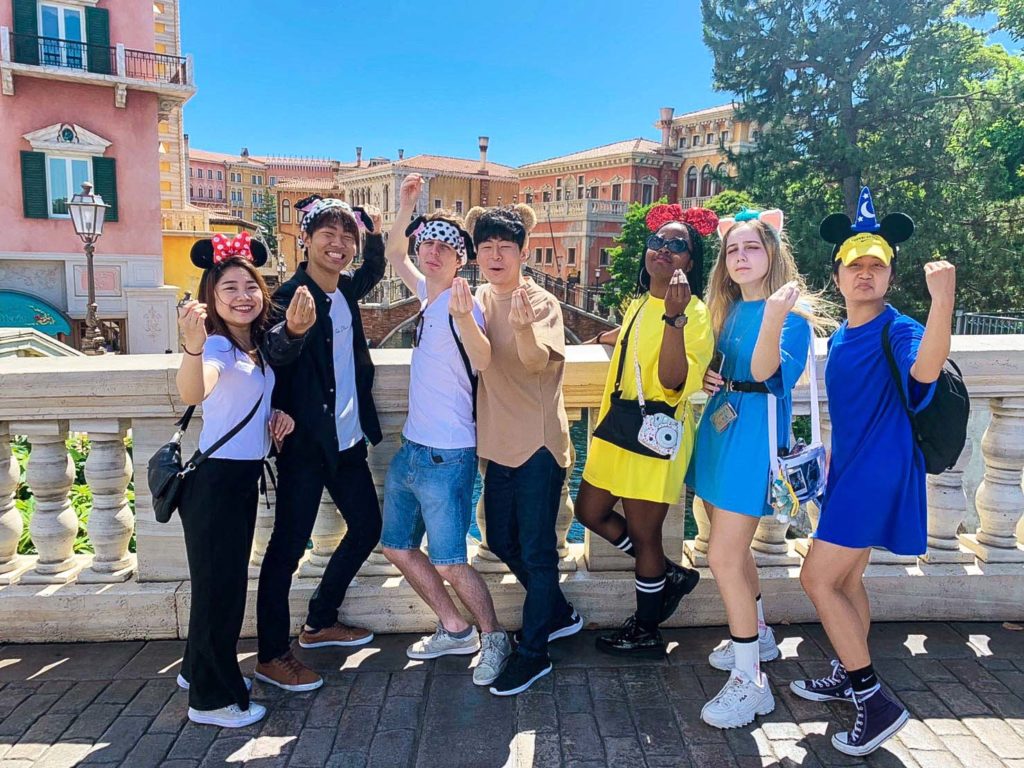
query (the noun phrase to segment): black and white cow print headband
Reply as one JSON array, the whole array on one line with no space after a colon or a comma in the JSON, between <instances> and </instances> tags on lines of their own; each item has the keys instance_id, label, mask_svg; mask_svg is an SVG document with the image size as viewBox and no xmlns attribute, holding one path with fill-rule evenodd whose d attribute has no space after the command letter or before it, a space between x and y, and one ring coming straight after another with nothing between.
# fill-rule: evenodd
<instances>
[{"instance_id":1,"label":"black and white cow print headband","mask_svg":"<svg viewBox=\"0 0 1024 768\"><path fill-rule=\"evenodd\" d=\"M415 245L417 252L423 242L433 240L447 244L455 250L463 266L471 259L476 259L471 235L459 227L447 221L440 219L429 220L424 216L420 216L412 222L406 230L406 236L415 236Z\"/></svg>"},{"instance_id":2,"label":"black and white cow print headband","mask_svg":"<svg viewBox=\"0 0 1024 768\"><path fill-rule=\"evenodd\" d=\"M343 200L332 198L323 198L318 195L313 195L295 203L295 208L303 213L299 227L304 234L308 234L313 223L320 214L332 208L339 208L345 213L352 217L360 231L374 232L374 226L372 220L361 207L353 207ZM297 241L300 248L304 248L304 239L300 236Z\"/></svg>"}]
</instances>

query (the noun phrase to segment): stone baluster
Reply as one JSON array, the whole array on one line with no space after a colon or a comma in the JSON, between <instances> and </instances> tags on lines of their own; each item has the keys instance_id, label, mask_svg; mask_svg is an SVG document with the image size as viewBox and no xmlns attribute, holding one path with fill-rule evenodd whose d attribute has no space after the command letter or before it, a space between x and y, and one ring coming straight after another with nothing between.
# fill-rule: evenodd
<instances>
[{"instance_id":1,"label":"stone baluster","mask_svg":"<svg viewBox=\"0 0 1024 768\"><path fill-rule=\"evenodd\" d=\"M710 535L710 520L703 500L694 495L692 506L693 514L697 529L696 539L684 541L684 554L693 567L708 567L707 555Z\"/></svg>"},{"instance_id":2,"label":"stone baluster","mask_svg":"<svg viewBox=\"0 0 1024 768\"><path fill-rule=\"evenodd\" d=\"M87 529L94 551L92 565L78 576L78 581L85 583L113 583L128 580L135 571L135 556L129 553L129 544L134 528L134 516L126 496L126 490L132 476L133 466L124 444L128 425L126 421L114 419L77 421L72 423L74 431L87 432L90 440L90 450L84 469L86 480L92 492L93 502Z\"/></svg>"},{"instance_id":3,"label":"stone baluster","mask_svg":"<svg viewBox=\"0 0 1024 768\"><path fill-rule=\"evenodd\" d=\"M964 487L964 472L972 455L972 442L969 437L962 454L954 467L940 475L927 475L927 507L928 511L927 532L928 551L920 558L924 562L930 564L967 563L974 562L974 554L960 545L958 530L967 512L967 499Z\"/></svg>"},{"instance_id":4,"label":"stone baluster","mask_svg":"<svg viewBox=\"0 0 1024 768\"><path fill-rule=\"evenodd\" d=\"M17 549L24 527L20 512L15 504L14 495L18 485L20 474L18 462L12 453L10 436L7 425L0 423L0 585L15 583L31 562L17 554Z\"/></svg>"},{"instance_id":5,"label":"stone baluster","mask_svg":"<svg viewBox=\"0 0 1024 768\"><path fill-rule=\"evenodd\" d=\"M1024 465L1024 398L1020 397L994 398L991 402L991 418L981 442L984 471L983 479L976 492L975 505L979 515L980 525L975 534L962 534L960 542L984 562L1013 563L1024 562L1024 547L1017 543L1017 527L1024 511L1024 490L1022 486L1022 469Z\"/></svg>"},{"instance_id":6,"label":"stone baluster","mask_svg":"<svg viewBox=\"0 0 1024 768\"><path fill-rule=\"evenodd\" d=\"M407 416L407 411L387 411L378 413L383 437L381 443L369 449L368 463L372 474L378 498L383 506L386 474L392 459L401 446L401 435ZM386 559L379 541L360 571L361 575L399 575L400 571Z\"/></svg>"},{"instance_id":7,"label":"stone baluster","mask_svg":"<svg viewBox=\"0 0 1024 768\"><path fill-rule=\"evenodd\" d=\"M786 536L791 523L778 521L774 515L766 515L760 519L751 544L751 548L757 566L782 566L799 565L801 559Z\"/></svg>"},{"instance_id":8,"label":"stone baluster","mask_svg":"<svg viewBox=\"0 0 1024 768\"><path fill-rule=\"evenodd\" d=\"M257 511L257 515L249 566L249 578L258 578L261 567L273 529L276 506L276 486L267 478L266 499L261 497ZM271 457L270 461L276 482L277 473L276 459Z\"/></svg>"},{"instance_id":9,"label":"stone baluster","mask_svg":"<svg viewBox=\"0 0 1024 768\"><path fill-rule=\"evenodd\" d=\"M34 511L29 525L30 535L38 553L35 568L22 577L22 582L28 584L69 583L81 568L74 557L73 548L78 529L78 520L69 498L69 492L74 480L74 466L65 444L68 434L68 421L48 421L11 424L11 431L26 434L32 447L27 470L27 481L34 495Z\"/></svg>"},{"instance_id":10,"label":"stone baluster","mask_svg":"<svg viewBox=\"0 0 1024 768\"><path fill-rule=\"evenodd\" d=\"M345 521L330 495L324 490L311 536L313 547L299 569L300 578L318 578L322 576L330 559L340 543L347 529Z\"/></svg>"}]
</instances>

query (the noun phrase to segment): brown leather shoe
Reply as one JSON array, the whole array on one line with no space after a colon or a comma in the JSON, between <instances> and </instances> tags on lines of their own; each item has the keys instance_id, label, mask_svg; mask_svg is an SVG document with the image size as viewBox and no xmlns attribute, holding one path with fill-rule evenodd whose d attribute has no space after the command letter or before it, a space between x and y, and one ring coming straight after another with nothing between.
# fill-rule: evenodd
<instances>
[{"instance_id":1,"label":"brown leather shoe","mask_svg":"<svg viewBox=\"0 0 1024 768\"><path fill-rule=\"evenodd\" d=\"M364 645L372 641L375 637L371 631L361 628L350 626L337 622L333 625L316 631L302 630L299 635L298 642L301 647L307 649L335 646L347 647Z\"/></svg>"},{"instance_id":2,"label":"brown leather shoe","mask_svg":"<svg viewBox=\"0 0 1024 768\"><path fill-rule=\"evenodd\" d=\"M323 680L321 676L303 664L290 651L284 655L266 663L262 662L258 663L255 670L255 678L261 681L291 692L302 692L317 689L323 685Z\"/></svg>"}]
</instances>

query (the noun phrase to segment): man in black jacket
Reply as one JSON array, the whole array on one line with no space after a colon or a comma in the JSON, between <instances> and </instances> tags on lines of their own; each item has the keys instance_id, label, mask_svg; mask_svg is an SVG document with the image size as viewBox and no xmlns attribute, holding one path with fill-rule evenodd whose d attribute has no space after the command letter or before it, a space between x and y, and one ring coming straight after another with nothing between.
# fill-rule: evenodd
<instances>
[{"instance_id":1,"label":"man in black jacket","mask_svg":"<svg viewBox=\"0 0 1024 768\"><path fill-rule=\"evenodd\" d=\"M290 649L289 592L293 575L310 538L325 486L347 523L347 532L330 560L312 598L298 644L305 648L361 645L374 639L370 631L338 622L338 611L350 582L380 539L381 509L367 462L366 440L375 445L383 439L371 392L374 374L357 302L381 280L385 272L384 242L370 215L341 201L312 196L294 206L302 213L301 227L307 260L274 295L274 304L283 309L300 286L306 286L314 298L316 318L296 363L276 369L277 379L273 404L293 416L296 429L277 459L278 481L275 523L261 569L257 603L258 655L256 678L289 691L308 691L322 686L322 678L295 658ZM362 264L355 271L346 271L359 250L360 230L366 230Z\"/></svg>"}]
</instances>

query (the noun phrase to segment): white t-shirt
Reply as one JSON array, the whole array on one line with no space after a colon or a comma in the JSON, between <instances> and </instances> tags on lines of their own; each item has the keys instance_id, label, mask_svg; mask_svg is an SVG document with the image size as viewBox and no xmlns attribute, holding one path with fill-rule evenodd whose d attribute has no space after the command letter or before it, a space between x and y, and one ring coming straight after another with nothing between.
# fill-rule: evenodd
<instances>
[{"instance_id":1,"label":"white t-shirt","mask_svg":"<svg viewBox=\"0 0 1024 768\"><path fill-rule=\"evenodd\" d=\"M352 447L364 439L359 417L353 346L353 318L347 302L340 290L336 289L329 297L330 305L330 314L333 330L332 348L335 385L335 424L337 433L339 450L345 450Z\"/></svg>"},{"instance_id":2,"label":"white t-shirt","mask_svg":"<svg viewBox=\"0 0 1024 768\"><path fill-rule=\"evenodd\" d=\"M438 449L472 448L476 446L476 426L473 417L473 395L470 381L449 324L450 289L443 292L431 302L427 303L426 282L421 280L416 289L424 312L418 344L413 349L410 375L409 410L403 433L407 440ZM479 327L485 328L483 309L474 298L473 316Z\"/></svg>"},{"instance_id":3,"label":"white t-shirt","mask_svg":"<svg viewBox=\"0 0 1024 768\"><path fill-rule=\"evenodd\" d=\"M199 449L205 452L249 413L261 395L263 399L259 409L245 426L230 440L213 454L211 458L242 460L262 459L268 455L271 444L269 426L272 409L271 399L275 378L272 368L267 364L263 370L247 355L237 350L229 339L219 335L210 335L203 347L203 366L211 365L219 371L219 381L203 403L203 423L199 441Z\"/></svg>"}]
</instances>

